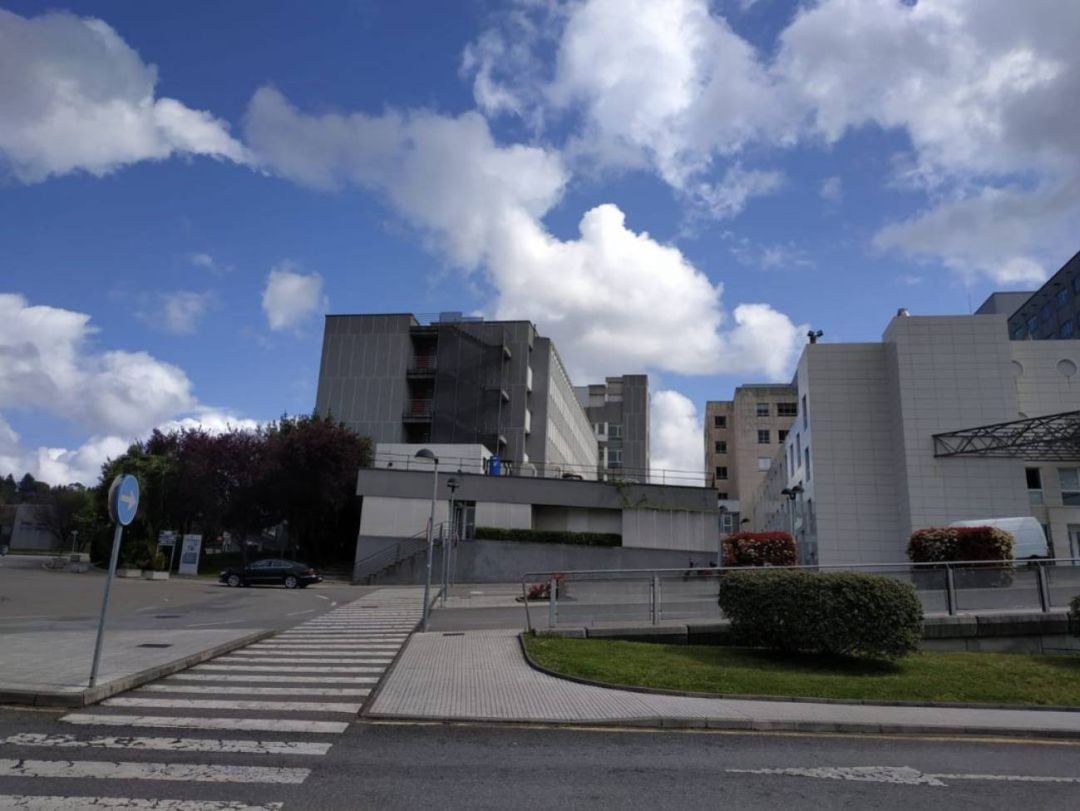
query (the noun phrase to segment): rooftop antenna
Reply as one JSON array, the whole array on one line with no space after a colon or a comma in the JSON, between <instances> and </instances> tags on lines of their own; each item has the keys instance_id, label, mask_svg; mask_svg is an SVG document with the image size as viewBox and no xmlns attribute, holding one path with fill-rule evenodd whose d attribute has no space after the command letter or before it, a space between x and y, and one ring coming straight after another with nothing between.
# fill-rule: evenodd
<instances>
[{"instance_id":1,"label":"rooftop antenna","mask_svg":"<svg viewBox=\"0 0 1080 811\"><path fill-rule=\"evenodd\" d=\"M810 330L807 334L810 344L816 344L819 338L821 338L824 334L822 330Z\"/></svg>"}]
</instances>

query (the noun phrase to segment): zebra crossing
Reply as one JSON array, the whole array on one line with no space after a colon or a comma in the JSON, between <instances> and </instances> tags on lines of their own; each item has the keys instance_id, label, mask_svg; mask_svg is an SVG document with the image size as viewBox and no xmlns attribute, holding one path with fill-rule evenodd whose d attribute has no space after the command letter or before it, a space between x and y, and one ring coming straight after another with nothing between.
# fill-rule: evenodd
<instances>
[{"instance_id":1,"label":"zebra crossing","mask_svg":"<svg viewBox=\"0 0 1080 811\"><path fill-rule=\"evenodd\" d=\"M315 760L330 753L335 737L345 732L419 621L422 590L414 588L385 588L261 641L60 718L71 733L20 732L0 738L0 779L6 787L15 783L27 793L0 793L0 807L57 811L90 808L196 811L281 809L310 776ZM208 798L206 784L217 796Z\"/></svg>"}]
</instances>

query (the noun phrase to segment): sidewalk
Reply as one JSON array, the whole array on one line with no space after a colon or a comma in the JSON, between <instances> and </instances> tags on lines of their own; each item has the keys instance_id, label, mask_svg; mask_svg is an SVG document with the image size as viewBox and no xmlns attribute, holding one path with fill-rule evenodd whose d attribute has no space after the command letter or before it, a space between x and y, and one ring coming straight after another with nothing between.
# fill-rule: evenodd
<instances>
[{"instance_id":1,"label":"sidewalk","mask_svg":"<svg viewBox=\"0 0 1080 811\"><path fill-rule=\"evenodd\" d=\"M224 630L173 630L107 631L96 688L87 687L92 660L96 631L40 631L4 634L3 653L0 657L0 703L45 706L81 707L186 668L273 634L276 630L247 628Z\"/></svg>"},{"instance_id":2,"label":"sidewalk","mask_svg":"<svg viewBox=\"0 0 1080 811\"><path fill-rule=\"evenodd\" d=\"M888 706L701 698L649 694L585 685L553 677L530 668L523 657L515 630L469 632L457 635L415 634L365 715L373 719L391 719L620 725L661 727L838 732L994 735L1069 738L1080 738L1080 712Z\"/></svg>"}]
</instances>

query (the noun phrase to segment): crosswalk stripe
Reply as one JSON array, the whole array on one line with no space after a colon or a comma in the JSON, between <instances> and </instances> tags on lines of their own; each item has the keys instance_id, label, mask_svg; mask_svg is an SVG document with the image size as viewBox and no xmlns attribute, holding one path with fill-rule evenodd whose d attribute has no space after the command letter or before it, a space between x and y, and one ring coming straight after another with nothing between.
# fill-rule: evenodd
<instances>
[{"instance_id":1,"label":"crosswalk stripe","mask_svg":"<svg viewBox=\"0 0 1080 811\"><path fill-rule=\"evenodd\" d=\"M105 700L102 705L113 707L131 707L173 709L195 709L238 710L356 714L362 705L358 703L332 702L304 702L243 700L183 699L155 698L132 696L124 696Z\"/></svg>"},{"instance_id":2,"label":"crosswalk stripe","mask_svg":"<svg viewBox=\"0 0 1080 811\"><path fill-rule=\"evenodd\" d=\"M223 765L205 764L176 764L145 762L67 761L0 759L0 777L150 780L241 783L300 784L309 776L311 770L304 768Z\"/></svg>"},{"instance_id":3,"label":"crosswalk stripe","mask_svg":"<svg viewBox=\"0 0 1080 811\"><path fill-rule=\"evenodd\" d=\"M392 660L392 656L376 656L304 658L292 656L281 656L253 654L241 655L230 655L214 660L227 663L278 664L301 664L339 665L389 664Z\"/></svg>"},{"instance_id":4,"label":"crosswalk stripe","mask_svg":"<svg viewBox=\"0 0 1080 811\"><path fill-rule=\"evenodd\" d=\"M326 665L314 666L296 666L241 664L220 664L209 663L196 666L199 671L243 671L281 673L378 673L384 672L387 668L380 666L330 666Z\"/></svg>"},{"instance_id":5,"label":"crosswalk stripe","mask_svg":"<svg viewBox=\"0 0 1080 811\"><path fill-rule=\"evenodd\" d=\"M137 692L150 691L156 692L197 693L233 695L287 695L304 697L309 696L368 696L371 690L367 688L337 688L271 687L204 685L174 685L166 683L155 683L142 686Z\"/></svg>"},{"instance_id":6,"label":"crosswalk stripe","mask_svg":"<svg viewBox=\"0 0 1080 811\"><path fill-rule=\"evenodd\" d=\"M316 684L339 683L350 684L354 683L367 684L376 684L379 680L379 676L297 676L293 675L284 676L257 675L203 674L186 672L167 677L164 681L225 682L267 683L284 684Z\"/></svg>"},{"instance_id":7,"label":"crosswalk stripe","mask_svg":"<svg viewBox=\"0 0 1080 811\"><path fill-rule=\"evenodd\" d=\"M270 741L159 737L130 737L102 736L80 739L72 735L51 735L36 733L19 733L0 740L0 744L15 746L67 748L151 750L158 751L281 755L322 756L327 754L333 744L324 742Z\"/></svg>"},{"instance_id":8,"label":"crosswalk stripe","mask_svg":"<svg viewBox=\"0 0 1080 811\"><path fill-rule=\"evenodd\" d=\"M284 652L309 653L320 651L338 652L343 651L377 651L386 650L395 651L401 649L402 643L319 643L303 644L299 643L283 644L263 644L253 645L245 649L234 651L234 653L244 653L256 651L265 652L279 651Z\"/></svg>"},{"instance_id":9,"label":"crosswalk stripe","mask_svg":"<svg viewBox=\"0 0 1080 811\"><path fill-rule=\"evenodd\" d=\"M132 809L154 811L281 811L283 803L277 802L255 805L233 801L198 801L186 800L80 796L76 797L15 795L0 795L0 808L16 808L22 811L66 811L71 808L80 811L88 808L101 809Z\"/></svg>"},{"instance_id":10,"label":"crosswalk stripe","mask_svg":"<svg viewBox=\"0 0 1080 811\"><path fill-rule=\"evenodd\" d=\"M92 713L72 713L62 717L60 721L80 725L124 726L242 731L266 731L278 733L298 732L303 733L320 733L341 734L348 728L348 722L281 719L214 718L167 716L107 715Z\"/></svg>"}]
</instances>

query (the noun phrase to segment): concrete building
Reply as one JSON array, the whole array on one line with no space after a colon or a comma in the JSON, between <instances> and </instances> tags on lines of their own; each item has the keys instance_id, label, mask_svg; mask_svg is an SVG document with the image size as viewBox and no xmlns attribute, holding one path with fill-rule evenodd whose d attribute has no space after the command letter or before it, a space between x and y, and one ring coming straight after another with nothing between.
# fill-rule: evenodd
<instances>
[{"instance_id":1,"label":"concrete building","mask_svg":"<svg viewBox=\"0 0 1080 811\"><path fill-rule=\"evenodd\" d=\"M48 526L39 519L38 505L26 503L0 507L0 546L7 546L10 550L43 551L54 549L57 545L57 541Z\"/></svg>"},{"instance_id":2,"label":"concrete building","mask_svg":"<svg viewBox=\"0 0 1080 811\"><path fill-rule=\"evenodd\" d=\"M1080 555L1080 420L1068 415L1044 421L1037 418L1080 410L1080 341L1010 341L1004 314L921 317L900 313L889 324L880 343L810 344L803 348L796 375L799 415L756 496L751 525L756 529L795 529L803 562L827 564L898 562L906 560L906 543L913 530L963 520L1033 515L1046 527L1054 555ZM794 498L781 494L782 489L795 490Z\"/></svg>"},{"instance_id":3,"label":"concrete building","mask_svg":"<svg viewBox=\"0 0 1080 811\"><path fill-rule=\"evenodd\" d=\"M592 384L575 388L575 392L589 419L598 443L599 469L602 478L618 478L630 481L648 482L649 464L649 420L648 379L646 375L625 375L620 377L606 377L604 384Z\"/></svg>"},{"instance_id":4,"label":"concrete building","mask_svg":"<svg viewBox=\"0 0 1080 811\"><path fill-rule=\"evenodd\" d=\"M736 528L740 515L752 512L754 495L771 466L777 449L786 437L797 411L796 391L793 386L781 384L751 384L736 388L732 401L707 401L704 422L706 473L712 476L719 499L728 512L731 528Z\"/></svg>"},{"instance_id":5,"label":"concrete building","mask_svg":"<svg viewBox=\"0 0 1080 811\"><path fill-rule=\"evenodd\" d=\"M596 478L598 447L591 425L577 398L554 345L528 321L484 321L450 313L425 322L411 314L371 315L327 315L315 412L332 416L377 443L482 444L509 466L529 466L547 476L570 474Z\"/></svg>"},{"instance_id":6,"label":"concrete building","mask_svg":"<svg viewBox=\"0 0 1080 811\"><path fill-rule=\"evenodd\" d=\"M1073 339L1080 336L1080 252L1067 262L1038 290L1028 295L1025 301L1015 307L1008 320L1008 334L1015 340Z\"/></svg>"}]
</instances>

